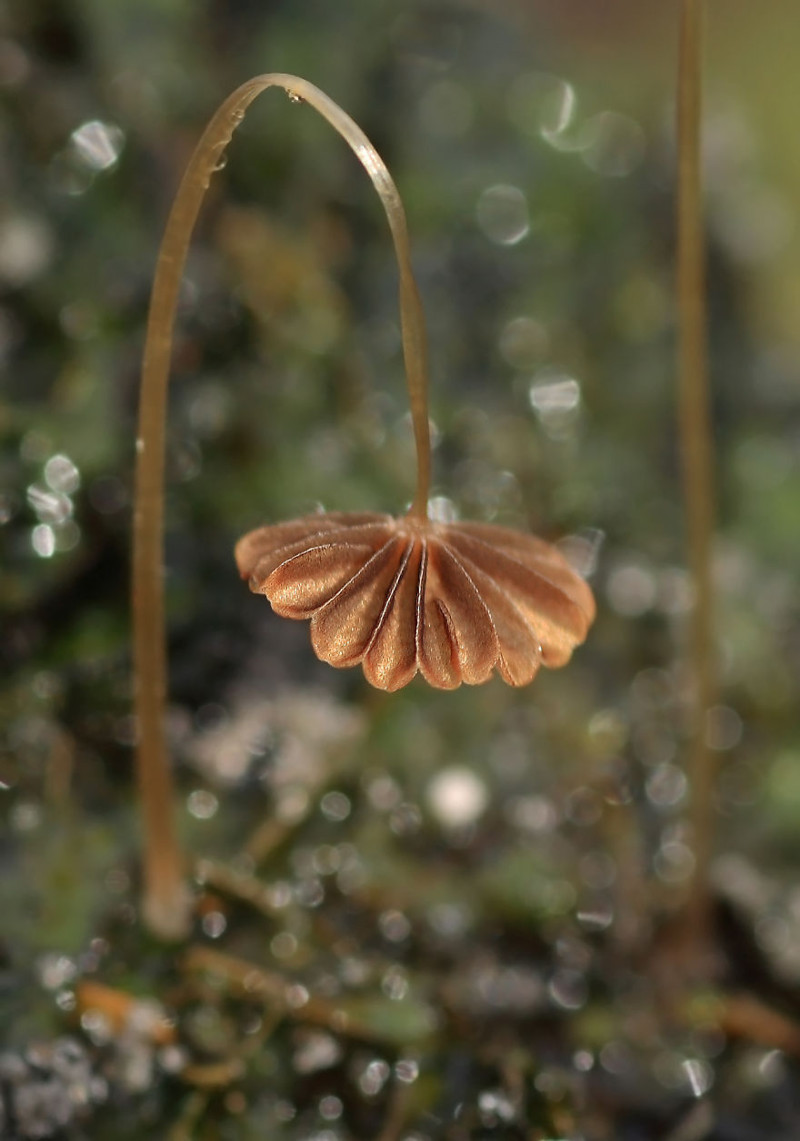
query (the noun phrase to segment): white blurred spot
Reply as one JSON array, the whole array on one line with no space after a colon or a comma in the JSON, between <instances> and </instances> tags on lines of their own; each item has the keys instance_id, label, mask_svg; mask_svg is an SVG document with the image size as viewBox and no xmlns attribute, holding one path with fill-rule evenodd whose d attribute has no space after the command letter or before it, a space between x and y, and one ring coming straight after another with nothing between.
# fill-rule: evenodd
<instances>
[{"instance_id":1,"label":"white blurred spot","mask_svg":"<svg viewBox=\"0 0 800 1141\"><path fill-rule=\"evenodd\" d=\"M56 526L55 531L56 552L64 552L74 549L80 541L81 535L80 528L70 519L65 522Z\"/></svg>"},{"instance_id":2,"label":"white blurred spot","mask_svg":"<svg viewBox=\"0 0 800 1141\"><path fill-rule=\"evenodd\" d=\"M341 849L329 843L318 847L314 852L312 858L312 869L319 875L334 875L342 865L342 854Z\"/></svg>"},{"instance_id":3,"label":"white blurred spot","mask_svg":"<svg viewBox=\"0 0 800 1141\"><path fill-rule=\"evenodd\" d=\"M340 1098L334 1095L326 1095L319 1101L319 1111L320 1115L324 1120L331 1121L336 1120L341 1117L343 1110L343 1103Z\"/></svg>"},{"instance_id":4,"label":"white blurred spot","mask_svg":"<svg viewBox=\"0 0 800 1141\"><path fill-rule=\"evenodd\" d=\"M514 83L509 93L508 103L510 116L519 127L532 137L538 135L552 145L558 145L568 128L572 125L577 107L577 100L574 88L566 81L550 73L534 72L519 77Z\"/></svg>"},{"instance_id":5,"label":"white blurred spot","mask_svg":"<svg viewBox=\"0 0 800 1141\"><path fill-rule=\"evenodd\" d=\"M691 610L694 603L695 593L691 577L686 570L676 567L668 567L659 571L657 589L659 609L666 614L674 617L686 614Z\"/></svg>"},{"instance_id":6,"label":"white blurred spot","mask_svg":"<svg viewBox=\"0 0 800 1141\"><path fill-rule=\"evenodd\" d=\"M378 926L384 938L393 943L401 943L408 937L411 931L411 924L405 914L397 910L388 910L381 913L378 918Z\"/></svg>"},{"instance_id":7,"label":"white blurred spot","mask_svg":"<svg viewBox=\"0 0 800 1141\"><path fill-rule=\"evenodd\" d=\"M220 937L225 931L227 927L227 920L222 912L214 910L205 914L202 919L201 926L204 933L210 938L215 939Z\"/></svg>"},{"instance_id":8,"label":"white blurred spot","mask_svg":"<svg viewBox=\"0 0 800 1141\"><path fill-rule=\"evenodd\" d=\"M482 1124L489 1130L494 1131L500 1123L513 1121L516 1114L514 1102L509 1095L500 1089L483 1090L479 1095L478 1103ZM540 1071L539 1077L541 1078L544 1071Z\"/></svg>"},{"instance_id":9,"label":"white blurred spot","mask_svg":"<svg viewBox=\"0 0 800 1141\"><path fill-rule=\"evenodd\" d=\"M407 997L409 989L409 983L404 969L398 965L393 965L386 970L381 979L381 990L391 1001L401 1001Z\"/></svg>"},{"instance_id":10,"label":"white blurred spot","mask_svg":"<svg viewBox=\"0 0 800 1141\"><path fill-rule=\"evenodd\" d=\"M292 984L286 987L284 994L287 1005L291 1010L300 1009L308 1003L310 996L309 992L305 986L299 984Z\"/></svg>"},{"instance_id":11,"label":"white blurred spot","mask_svg":"<svg viewBox=\"0 0 800 1141\"><path fill-rule=\"evenodd\" d=\"M645 154L645 138L643 130L635 120L628 116L612 111L603 111L591 117L583 126L580 133L582 159L590 169L605 177L619 178L629 176L640 164Z\"/></svg>"},{"instance_id":12,"label":"white blurred spot","mask_svg":"<svg viewBox=\"0 0 800 1141\"><path fill-rule=\"evenodd\" d=\"M486 784L469 769L459 766L453 766L438 773L428 785L427 800L429 809L445 827L455 828L464 827L475 822L487 808L489 796Z\"/></svg>"},{"instance_id":13,"label":"white blurred spot","mask_svg":"<svg viewBox=\"0 0 800 1141\"><path fill-rule=\"evenodd\" d=\"M580 384L576 379L556 369L548 368L539 370L529 388L529 402L546 433L553 439L564 439L573 432L579 410L581 395Z\"/></svg>"},{"instance_id":14,"label":"white blurred spot","mask_svg":"<svg viewBox=\"0 0 800 1141\"><path fill-rule=\"evenodd\" d=\"M338 823L346 819L350 814L352 808L350 799L343 793L339 791L332 791L325 794L322 798L320 804L320 808L324 816L330 821Z\"/></svg>"},{"instance_id":15,"label":"white blurred spot","mask_svg":"<svg viewBox=\"0 0 800 1141\"><path fill-rule=\"evenodd\" d=\"M713 1071L708 1063L701 1059L687 1058L682 1063L682 1068L688 1085L694 1097L699 1098L709 1090L713 1082Z\"/></svg>"},{"instance_id":16,"label":"white blurred spot","mask_svg":"<svg viewBox=\"0 0 800 1141\"><path fill-rule=\"evenodd\" d=\"M784 1054L779 1050L773 1049L768 1051L758 1060L757 1067L759 1074L767 1085L776 1085L786 1078L786 1068Z\"/></svg>"},{"instance_id":17,"label":"white blurred spot","mask_svg":"<svg viewBox=\"0 0 800 1141\"><path fill-rule=\"evenodd\" d=\"M611 1040L602 1047L599 1054L600 1065L607 1072L613 1074L625 1074L632 1070L634 1061L630 1048L625 1042L618 1040Z\"/></svg>"},{"instance_id":18,"label":"white blurred spot","mask_svg":"<svg viewBox=\"0 0 800 1141\"><path fill-rule=\"evenodd\" d=\"M565 374L555 372L549 374L547 379L533 382L529 389L529 400L532 407L537 413L543 416L553 413L575 410L580 402L580 386L577 380Z\"/></svg>"},{"instance_id":19,"label":"white blurred spot","mask_svg":"<svg viewBox=\"0 0 800 1141\"><path fill-rule=\"evenodd\" d=\"M39 828L42 818L42 811L40 805L29 801L22 801L14 805L11 812L11 824L15 831L22 832L32 832Z\"/></svg>"},{"instance_id":20,"label":"white blurred spot","mask_svg":"<svg viewBox=\"0 0 800 1141\"><path fill-rule=\"evenodd\" d=\"M218 799L215 794L207 790L199 789L190 793L187 799L187 808L191 815L199 820L206 820L212 818L218 810L219 804Z\"/></svg>"},{"instance_id":21,"label":"white blurred spot","mask_svg":"<svg viewBox=\"0 0 800 1141\"><path fill-rule=\"evenodd\" d=\"M91 170L97 172L109 169L115 165L121 152L124 141L124 134L121 129L112 124L106 124L98 120L93 120L85 123L72 132L71 139L73 146L84 163Z\"/></svg>"},{"instance_id":22,"label":"white blurred spot","mask_svg":"<svg viewBox=\"0 0 800 1141\"><path fill-rule=\"evenodd\" d=\"M452 500L444 496L437 496L428 500L427 510L429 519L435 522L444 523L452 523L456 521L458 517L458 513L455 505Z\"/></svg>"},{"instance_id":23,"label":"white blurred spot","mask_svg":"<svg viewBox=\"0 0 800 1141\"><path fill-rule=\"evenodd\" d=\"M398 1080L406 1084L410 1084L417 1080L419 1073L419 1065L415 1060L401 1058L395 1064L394 1069L395 1075Z\"/></svg>"},{"instance_id":24,"label":"white blurred spot","mask_svg":"<svg viewBox=\"0 0 800 1141\"><path fill-rule=\"evenodd\" d=\"M577 1010L584 1006L588 998L588 988L585 977L581 972L571 969L562 969L555 973L548 985L548 992L553 1002L558 1006L567 1010Z\"/></svg>"},{"instance_id":25,"label":"white blurred spot","mask_svg":"<svg viewBox=\"0 0 800 1141\"><path fill-rule=\"evenodd\" d=\"M366 1066L359 1079L358 1083L363 1093L368 1096L374 1096L379 1093L390 1076L391 1072L389 1064L381 1059L375 1059Z\"/></svg>"},{"instance_id":26,"label":"white blurred spot","mask_svg":"<svg viewBox=\"0 0 800 1141\"><path fill-rule=\"evenodd\" d=\"M402 797L402 790L395 780L387 774L382 774L370 779L367 789L367 797L374 808L384 812L389 811L398 805Z\"/></svg>"},{"instance_id":27,"label":"white blurred spot","mask_svg":"<svg viewBox=\"0 0 800 1141\"><path fill-rule=\"evenodd\" d=\"M581 577L588 578L596 571L601 548L605 538L604 532L598 529L586 528L582 533L567 535L558 541L557 546L570 565Z\"/></svg>"},{"instance_id":28,"label":"white blurred spot","mask_svg":"<svg viewBox=\"0 0 800 1141\"><path fill-rule=\"evenodd\" d=\"M467 906L462 904L444 902L440 904L433 904L428 910L426 918L430 926L437 934L446 939L458 940L463 938L473 923L473 915Z\"/></svg>"},{"instance_id":29,"label":"white blurred spot","mask_svg":"<svg viewBox=\"0 0 800 1141\"><path fill-rule=\"evenodd\" d=\"M332 1035L320 1031L304 1029L301 1042L294 1054L292 1061L293 1067L297 1073L307 1074L330 1068L340 1060L343 1052L341 1046Z\"/></svg>"},{"instance_id":30,"label":"white blurred spot","mask_svg":"<svg viewBox=\"0 0 800 1141\"><path fill-rule=\"evenodd\" d=\"M655 577L646 566L632 561L619 564L609 575L607 586L607 597L612 608L625 617L637 617L651 609L655 603L657 590Z\"/></svg>"},{"instance_id":31,"label":"white blurred spot","mask_svg":"<svg viewBox=\"0 0 800 1141\"><path fill-rule=\"evenodd\" d=\"M654 859L656 873L661 880L668 883L677 883L687 880L692 873L695 865L695 856L691 849L680 840L670 840L662 844Z\"/></svg>"},{"instance_id":32,"label":"white blurred spot","mask_svg":"<svg viewBox=\"0 0 800 1141\"><path fill-rule=\"evenodd\" d=\"M42 984L46 989L55 991L72 981L78 973L76 962L67 956L52 952L41 956L37 962L38 971Z\"/></svg>"},{"instance_id":33,"label":"white blurred spot","mask_svg":"<svg viewBox=\"0 0 800 1141\"><path fill-rule=\"evenodd\" d=\"M498 345L501 356L514 368L525 369L534 366L548 350L549 338L546 328L539 321L527 316L520 316L509 320L500 333Z\"/></svg>"},{"instance_id":34,"label":"white blurred spot","mask_svg":"<svg viewBox=\"0 0 800 1141\"><path fill-rule=\"evenodd\" d=\"M46 524L40 524L32 529L31 536L31 544L36 554L43 558L51 558L55 551L55 534L53 528Z\"/></svg>"},{"instance_id":35,"label":"white blurred spot","mask_svg":"<svg viewBox=\"0 0 800 1141\"><path fill-rule=\"evenodd\" d=\"M585 785L576 788L566 796L564 804L565 815L570 822L580 827L590 827L599 821L603 813L604 807L603 800L596 790Z\"/></svg>"},{"instance_id":36,"label":"white blurred spot","mask_svg":"<svg viewBox=\"0 0 800 1141\"><path fill-rule=\"evenodd\" d=\"M606 903L590 908L582 908L577 911L576 916L578 922L586 931L593 932L605 930L610 926L614 918L614 913L610 904Z\"/></svg>"},{"instance_id":37,"label":"white blurred spot","mask_svg":"<svg viewBox=\"0 0 800 1141\"><path fill-rule=\"evenodd\" d=\"M211 439L218 435L228 423L233 405L230 394L219 384L208 382L202 386L193 398L189 408L189 419L194 432L203 439Z\"/></svg>"},{"instance_id":38,"label":"white blurred spot","mask_svg":"<svg viewBox=\"0 0 800 1141\"><path fill-rule=\"evenodd\" d=\"M681 769L671 763L663 763L656 766L649 776L646 782L646 790L647 796L651 803L660 808L668 808L677 805L685 798L688 787L687 778Z\"/></svg>"},{"instance_id":39,"label":"white blurred spot","mask_svg":"<svg viewBox=\"0 0 800 1141\"><path fill-rule=\"evenodd\" d=\"M503 184L496 184L483 191L479 198L476 209L476 217L480 227L489 240L497 244L508 246L517 244L526 237L530 230L527 200L519 187Z\"/></svg>"},{"instance_id":40,"label":"white blurred spot","mask_svg":"<svg viewBox=\"0 0 800 1141\"><path fill-rule=\"evenodd\" d=\"M51 230L44 220L31 215L13 214L5 217L0 224L0 279L11 288L20 288L37 278L46 270L52 260L54 245Z\"/></svg>"},{"instance_id":41,"label":"white blurred spot","mask_svg":"<svg viewBox=\"0 0 800 1141\"><path fill-rule=\"evenodd\" d=\"M558 812L552 801L541 795L515 797L507 804L507 813L512 823L523 830L535 833L545 833L552 832L558 824Z\"/></svg>"},{"instance_id":42,"label":"white blurred spot","mask_svg":"<svg viewBox=\"0 0 800 1141\"><path fill-rule=\"evenodd\" d=\"M52 490L67 495L71 495L78 490L80 483L80 473L77 467L66 455L56 454L49 459L45 465L44 471L45 481Z\"/></svg>"},{"instance_id":43,"label":"white blurred spot","mask_svg":"<svg viewBox=\"0 0 800 1141\"><path fill-rule=\"evenodd\" d=\"M723 705L717 705L707 710L705 732L708 747L716 751L724 751L734 748L741 740L743 729L742 719L734 709Z\"/></svg>"},{"instance_id":44,"label":"white blurred spot","mask_svg":"<svg viewBox=\"0 0 800 1141\"><path fill-rule=\"evenodd\" d=\"M65 522L72 515L73 505L68 496L48 490L37 484L31 484L27 489L27 501L42 522L57 525Z\"/></svg>"},{"instance_id":45,"label":"white blurred spot","mask_svg":"<svg viewBox=\"0 0 800 1141\"><path fill-rule=\"evenodd\" d=\"M402 801L391 814L389 820L390 828L396 836L411 835L418 831L422 823L422 815L418 806L412 802Z\"/></svg>"},{"instance_id":46,"label":"white blurred spot","mask_svg":"<svg viewBox=\"0 0 800 1141\"><path fill-rule=\"evenodd\" d=\"M266 895L271 909L278 910L286 907L292 902L292 895L291 886L285 881L275 881L266 888Z\"/></svg>"},{"instance_id":47,"label":"white blurred spot","mask_svg":"<svg viewBox=\"0 0 800 1141\"><path fill-rule=\"evenodd\" d=\"M291 959L295 954L298 947L298 940L290 931L281 931L274 936L270 942L270 949L274 957L281 959Z\"/></svg>"}]
</instances>

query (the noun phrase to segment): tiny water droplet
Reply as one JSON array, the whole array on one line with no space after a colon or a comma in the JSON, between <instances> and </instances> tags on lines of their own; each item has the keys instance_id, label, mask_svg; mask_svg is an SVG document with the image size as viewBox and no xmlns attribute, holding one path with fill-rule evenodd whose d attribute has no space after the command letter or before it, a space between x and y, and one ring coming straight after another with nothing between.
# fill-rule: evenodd
<instances>
[{"instance_id":1,"label":"tiny water droplet","mask_svg":"<svg viewBox=\"0 0 800 1141\"><path fill-rule=\"evenodd\" d=\"M295 92L289 91L287 93L290 101L295 104L299 104L304 102L303 98Z\"/></svg>"}]
</instances>

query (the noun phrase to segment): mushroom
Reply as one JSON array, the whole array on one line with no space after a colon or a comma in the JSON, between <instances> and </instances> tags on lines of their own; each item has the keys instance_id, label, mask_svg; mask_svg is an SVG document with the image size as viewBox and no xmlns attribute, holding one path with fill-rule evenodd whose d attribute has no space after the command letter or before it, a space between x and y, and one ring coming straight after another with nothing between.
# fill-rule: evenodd
<instances>
[{"instance_id":1,"label":"mushroom","mask_svg":"<svg viewBox=\"0 0 800 1141\"><path fill-rule=\"evenodd\" d=\"M381 158L359 127L319 89L297 76L276 73L255 77L236 90L215 113L190 160L169 215L153 283L142 374L137 457L133 576L135 702L138 726L137 762L145 833L143 917L152 931L163 938L181 938L188 930L192 910L174 825L172 780L164 734L164 708L167 680L162 573L165 412L175 314L189 243L205 192L237 125L256 96L269 87L282 87L294 102L308 102L338 131L360 160L380 196L392 234L399 269L402 339L417 454L417 489L410 511L401 517L328 513L261 528L245 536L235 548L239 570L255 591L265 594L277 612L295 618L311 617L312 643L319 656L337 667L362 663L367 680L386 691L401 688L418 672L439 689L487 681L494 669L511 685L527 684L541 665L561 666L585 637L595 612L591 591L555 548L534 537L482 523L441 524L427 516L431 463L427 395L427 346L421 303L411 267L406 221L399 194Z\"/></svg>"},{"instance_id":2,"label":"mushroom","mask_svg":"<svg viewBox=\"0 0 800 1141\"><path fill-rule=\"evenodd\" d=\"M485 523L438 523L427 515L431 465L427 391L427 348L424 318L411 266L406 220L399 194L382 160L356 124L315 90L296 81L292 93L313 103L340 132L366 168L381 199L391 229L399 270L403 346L417 457L416 497L408 513L398 518L377 514L323 513L252 530L237 543L235 556L239 571L254 592L264 594L278 614L295 619L311 618L311 643L319 658L339 668L361 663L366 678L374 687L392 691L407 685L418 671L434 687L447 689L485 682L495 669L506 682L517 687L531 682L541 665L555 668L568 662L573 648L584 640L596 610L591 590L555 547L535 537Z\"/></svg>"},{"instance_id":3,"label":"mushroom","mask_svg":"<svg viewBox=\"0 0 800 1141\"><path fill-rule=\"evenodd\" d=\"M277 614L294 619L311 618L311 642L318 658L340 668L361 663L366 680L379 689L394 691L406 685L418 672L434 687L447 689L486 682L494 670L512 687L529 684L542 664L554 668L567 663L575 645L583 641L595 612L592 592L555 547L530 535L485 523L442 523L410 513L397 519L387 515L329 512L253 530L238 542L235 553L240 572L254 592L266 595Z\"/></svg>"}]
</instances>

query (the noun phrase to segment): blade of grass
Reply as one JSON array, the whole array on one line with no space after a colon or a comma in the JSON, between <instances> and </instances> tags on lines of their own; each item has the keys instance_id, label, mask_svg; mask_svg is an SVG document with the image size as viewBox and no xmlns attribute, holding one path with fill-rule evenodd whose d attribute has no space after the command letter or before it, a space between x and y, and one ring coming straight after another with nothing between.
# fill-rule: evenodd
<instances>
[{"instance_id":1,"label":"blade of grass","mask_svg":"<svg viewBox=\"0 0 800 1141\"><path fill-rule=\"evenodd\" d=\"M688 772L691 792L690 817L695 866L683 915L684 948L697 966L708 959L711 930L709 871L714 839L713 802L714 766L706 735L706 718L715 698L713 634L713 593L711 565L714 509L713 448L708 371L706 273L701 161L701 134L703 31L703 0L682 0L678 58L677 136L678 144L677 231L678 383L678 412L689 563L695 592L691 623L690 658L693 704Z\"/></svg>"}]
</instances>

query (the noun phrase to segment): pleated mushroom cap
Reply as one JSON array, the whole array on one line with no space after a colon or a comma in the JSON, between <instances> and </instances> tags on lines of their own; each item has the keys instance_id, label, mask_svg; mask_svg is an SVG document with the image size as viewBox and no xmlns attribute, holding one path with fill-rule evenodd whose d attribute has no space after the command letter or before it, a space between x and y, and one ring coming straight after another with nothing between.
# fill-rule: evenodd
<instances>
[{"instance_id":1,"label":"pleated mushroom cap","mask_svg":"<svg viewBox=\"0 0 800 1141\"><path fill-rule=\"evenodd\" d=\"M360 664L369 683L392 692L408 684L418 671L434 687L447 689L486 682L495 670L510 686L523 686L533 679L541 665L554 669L567 663L575 646L583 642L596 612L591 590L555 547L538 538L494 525L467 522L446 524L407 516L331 512L258 528L240 539L234 552L240 573L254 593L264 593L279 616L310 620L312 646L320 659L340 668Z\"/></svg>"}]
</instances>

